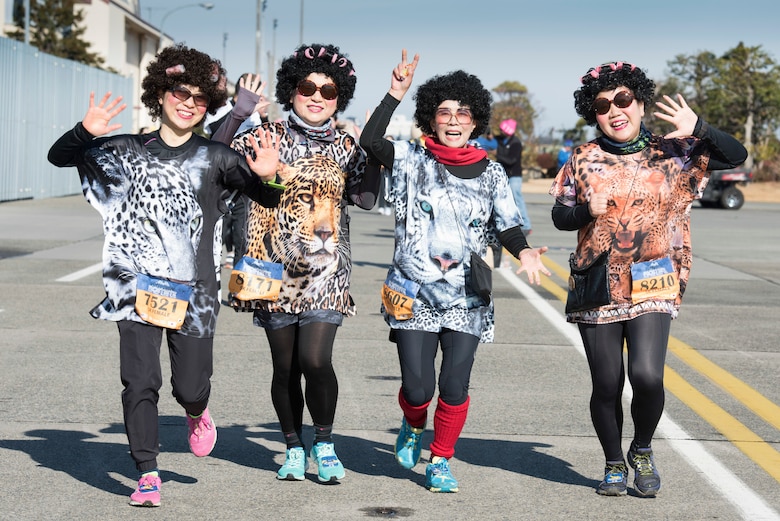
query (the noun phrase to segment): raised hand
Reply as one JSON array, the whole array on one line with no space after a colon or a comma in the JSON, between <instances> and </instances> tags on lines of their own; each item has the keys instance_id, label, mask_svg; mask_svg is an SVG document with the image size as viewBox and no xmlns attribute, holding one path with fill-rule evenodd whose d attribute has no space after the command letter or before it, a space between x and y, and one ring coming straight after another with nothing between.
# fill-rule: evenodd
<instances>
[{"instance_id":1,"label":"raised hand","mask_svg":"<svg viewBox=\"0 0 780 521\"><path fill-rule=\"evenodd\" d=\"M259 100L255 106L253 112L257 112L264 117L267 115L267 108L272 103L264 96L263 91L268 84L262 80L260 74L248 74L245 79L244 77L239 79L238 86L243 88L259 96Z\"/></svg>"},{"instance_id":2,"label":"raised hand","mask_svg":"<svg viewBox=\"0 0 780 521\"><path fill-rule=\"evenodd\" d=\"M279 150L281 141L278 134L272 133L269 129L261 127L257 127L257 139L254 132L248 134L247 139L254 153L254 158L251 153L247 153L245 157L250 169L264 181L273 181L280 166L279 157Z\"/></svg>"},{"instance_id":3,"label":"raised hand","mask_svg":"<svg viewBox=\"0 0 780 521\"><path fill-rule=\"evenodd\" d=\"M88 111L82 121L84 127L92 136L102 136L119 129L122 125L118 123L111 124L110 121L125 109L127 105L123 103L119 105L124 97L120 96L109 102L112 93L108 91L96 106L95 101L95 94L91 91Z\"/></svg>"},{"instance_id":4,"label":"raised hand","mask_svg":"<svg viewBox=\"0 0 780 521\"><path fill-rule=\"evenodd\" d=\"M665 112L654 112L654 116L671 123L676 127L676 131L671 132L665 136L668 139L686 137L692 136L698 117L694 111L688 106L681 94L677 94L677 102L668 95L663 96L667 103L656 102L656 106Z\"/></svg>"},{"instance_id":5,"label":"raised hand","mask_svg":"<svg viewBox=\"0 0 780 521\"><path fill-rule=\"evenodd\" d=\"M402 60L393 70L391 78L391 85L389 93L397 99L401 100L411 86L415 70L419 61L419 55L415 54L411 63L407 62L407 49L402 49Z\"/></svg>"}]
</instances>

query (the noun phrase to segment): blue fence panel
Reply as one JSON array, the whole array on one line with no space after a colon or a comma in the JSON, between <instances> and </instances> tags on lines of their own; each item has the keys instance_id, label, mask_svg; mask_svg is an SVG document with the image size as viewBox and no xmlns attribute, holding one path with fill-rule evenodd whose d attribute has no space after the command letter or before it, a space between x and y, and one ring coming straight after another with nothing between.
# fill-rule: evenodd
<instances>
[{"instance_id":1,"label":"blue fence panel","mask_svg":"<svg viewBox=\"0 0 780 521\"><path fill-rule=\"evenodd\" d=\"M0 136L0 202L22 199L56 197L82 193L75 168L58 169L47 161L47 154L50 147L60 136L82 119L88 108L90 92L94 91L98 100L107 91L118 92L132 92L132 79L43 53L36 48L11 39L0 37L0 111L0 125L3 130ZM126 109L114 119L126 129L132 128L132 112Z\"/></svg>"}]
</instances>

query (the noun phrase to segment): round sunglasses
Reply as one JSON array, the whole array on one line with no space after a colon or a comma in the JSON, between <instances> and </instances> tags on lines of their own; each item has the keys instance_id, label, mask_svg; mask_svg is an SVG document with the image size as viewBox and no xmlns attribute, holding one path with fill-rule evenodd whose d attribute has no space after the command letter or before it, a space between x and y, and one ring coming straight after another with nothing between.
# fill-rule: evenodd
<instances>
[{"instance_id":1,"label":"round sunglasses","mask_svg":"<svg viewBox=\"0 0 780 521\"><path fill-rule=\"evenodd\" d=\"M319 91L322 97L326 100L335 100L338 96L338 87L332 83L328 83L318 86L312 81L308 80L301 80L297 85L297 90L300 95L307 97L313 96L315 92Z\"/></svg>"},{"instance_id":2,"label":"round sunglasses","mask_svg":"<svg viewBox=\"0 0 780 521\"><path fill-rule=\"evenodd\" d=\"M201 107L207 107L210 102L210 97L202 93L193 94L190 90L182 86L175 86L170 89L171 94L180 101L185 102L191 97L193 100L195 105Z\"/></svg>"},{"instance_id":3,"label":"round sunglasses","mask_svg":"<svg viewBox=\"0 0 780 521\"><path fill-rule=\"evenodd\" d=\"M630 92L626 91L621 91L615 95L615 96L612 100L602 97L594 100L592 105L595 112L600 115L607 114L610 110L612 104L621 109L629 107L635 99L634 95Z\"/></svg>"},{"instance_id":4,"label":"round sunglasses","mask_svg":"<svg viewBox=\"0 0 780 521\"><path fill-rule=\"evenodd\" d=\"M467 125L472 123L473 119L471 111L466 108L458 108L454 113L448 108L438 108L435 113L435 120L437 124L447 124L452 120L453 116L459 125Z\"/></svg>"}]
</instances>

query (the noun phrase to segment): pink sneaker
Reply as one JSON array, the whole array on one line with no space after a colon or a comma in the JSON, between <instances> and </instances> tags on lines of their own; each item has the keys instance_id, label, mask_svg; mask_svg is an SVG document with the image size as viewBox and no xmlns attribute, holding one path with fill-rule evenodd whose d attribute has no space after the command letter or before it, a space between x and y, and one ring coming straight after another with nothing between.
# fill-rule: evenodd
<instances>
[{"instance_id":1,"label":"pink sneaker","mask_svg":"<svg viewBox=\"0 0 780 521\"><path fill-rule=\"evenodd\" d=\"M215 424L210 416L208 408L206 408L200 417L193 419L187 413L186 417L188 426L188 439L191 452L198 457L203 457L208 456L215 446L217 438L217 432Z\"/></svg>"},{"instance_id":2,"label":"pink sneaker","mask_svg":"<svg viewBox=\"0 0 780 521\"><path fill-rule=\"evenodd\" d=\"M136 489L130 497L130 505L134 506L149 507L159 507L161 503L160 491L161 485L161 479L157 476L149 474L141 477L139 481Z\"/></svg>"}]
</instances>

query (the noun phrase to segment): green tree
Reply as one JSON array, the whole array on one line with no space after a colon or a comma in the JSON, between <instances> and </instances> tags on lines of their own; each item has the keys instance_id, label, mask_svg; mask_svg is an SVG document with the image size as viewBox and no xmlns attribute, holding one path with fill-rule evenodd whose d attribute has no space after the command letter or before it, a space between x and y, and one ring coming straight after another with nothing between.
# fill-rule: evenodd
<instances>
[{"instance_id":1,"label":"green tree","mask_svg":"<svg viewBox=\"0 0 780 521\"><path fill-rule=\"evenodd\" d=\"M754 161L761 161L777 155L778 151L776 133L780 125L780 69L773 59L759 47L747 47L741 42L718 58L708 51L689 56L679 55L669 63L671 75L659 87L659 94L673 95L678 92L682 94L691 107L704 119L717 127L738 137L751 153L745 166L752 169ZM668 128L668 124L656 119L656 123L662 128Z\"/></svg>"},{"instance_id":2,"label":"green tree","mask_svg":"<svg viewBox=\"0 0 780 521\"><path fill-rule=\"evenodd\" d=\"M663 102L663 96L666 95L676 100L676 94L682 94L689 106L698 114L702 115L706 108L708 97L714 86L714 78L718 72L717 58L713 53L705 51L695 55L677 55L674 60L667 62L670 70L670 76L662 80L656 80L657 86L657 100ZM657 107L646 107L646 116L653 126L656 132L664 134L673 131L673 126L659 118L655 118L653 114Z\"/></svg>"},{"instance_id":3,"label":"green tree","mask_svg":"<svg viewBox=\"0 0 780 521\"><path fill-rule=\"evenodd\" d=\"M105 60L97 54L89 52L89 43L81 39L86 29L81 26L84 18L83 10L74 8L75 0L30 0L30 44L42 51L49 54L97 67L101 67ZM23 5L18 2L14 4L13 15L14 24L17 28L6 33L9 38L24 41L25 35L25 14Z\"/></svg>"},{"instance_id":4,"label":"green tree","mask_svg":"<svg viewBox=\"0 0 780 521\"><path fill-rule=\"evenodd\" d=\"M534 120L537 115L534 109L526 86L516 81L504 81L499 85L492 89L498 99L493 105L490 127L497 130L499 121L510 118L517 120L517 130L526 138L531 136L534 131Z\"/></svg>"},{"instance_id":5,"label":"green tree","mask_svg":"<svg viewBox=\"0 0 780 521\"><path fill-rule=\"evenodd\" d=\"M539 148L538 141L534 136L534 120L537 115L533 107L527 87L517 81L505 81L492 89L497 99L493 104L490 126L498 134L499 123L505 119L515 119L517 123L517 131L520 135L523 142L523 160L524 170L529 168L536 162L530 160L536 157Z\"/></svg>"},{"instance_id":6,"label":"green tree","mask_svg":"<svg viewBox=\"0 0 780 521\"><path fill-rule=\"evenodd\" d=\"M759 159L757 145L762 145L773 138L780 124L780 68L768 54L759 47L747 47L741 41L735 48L727 51L719 61L719 73L716 77L710 101L719 109L718 116L724 129L742 137L745 145L751 154L746 164L747 168L752 168L753 159Z\"/></svg>"}]
</instances>

